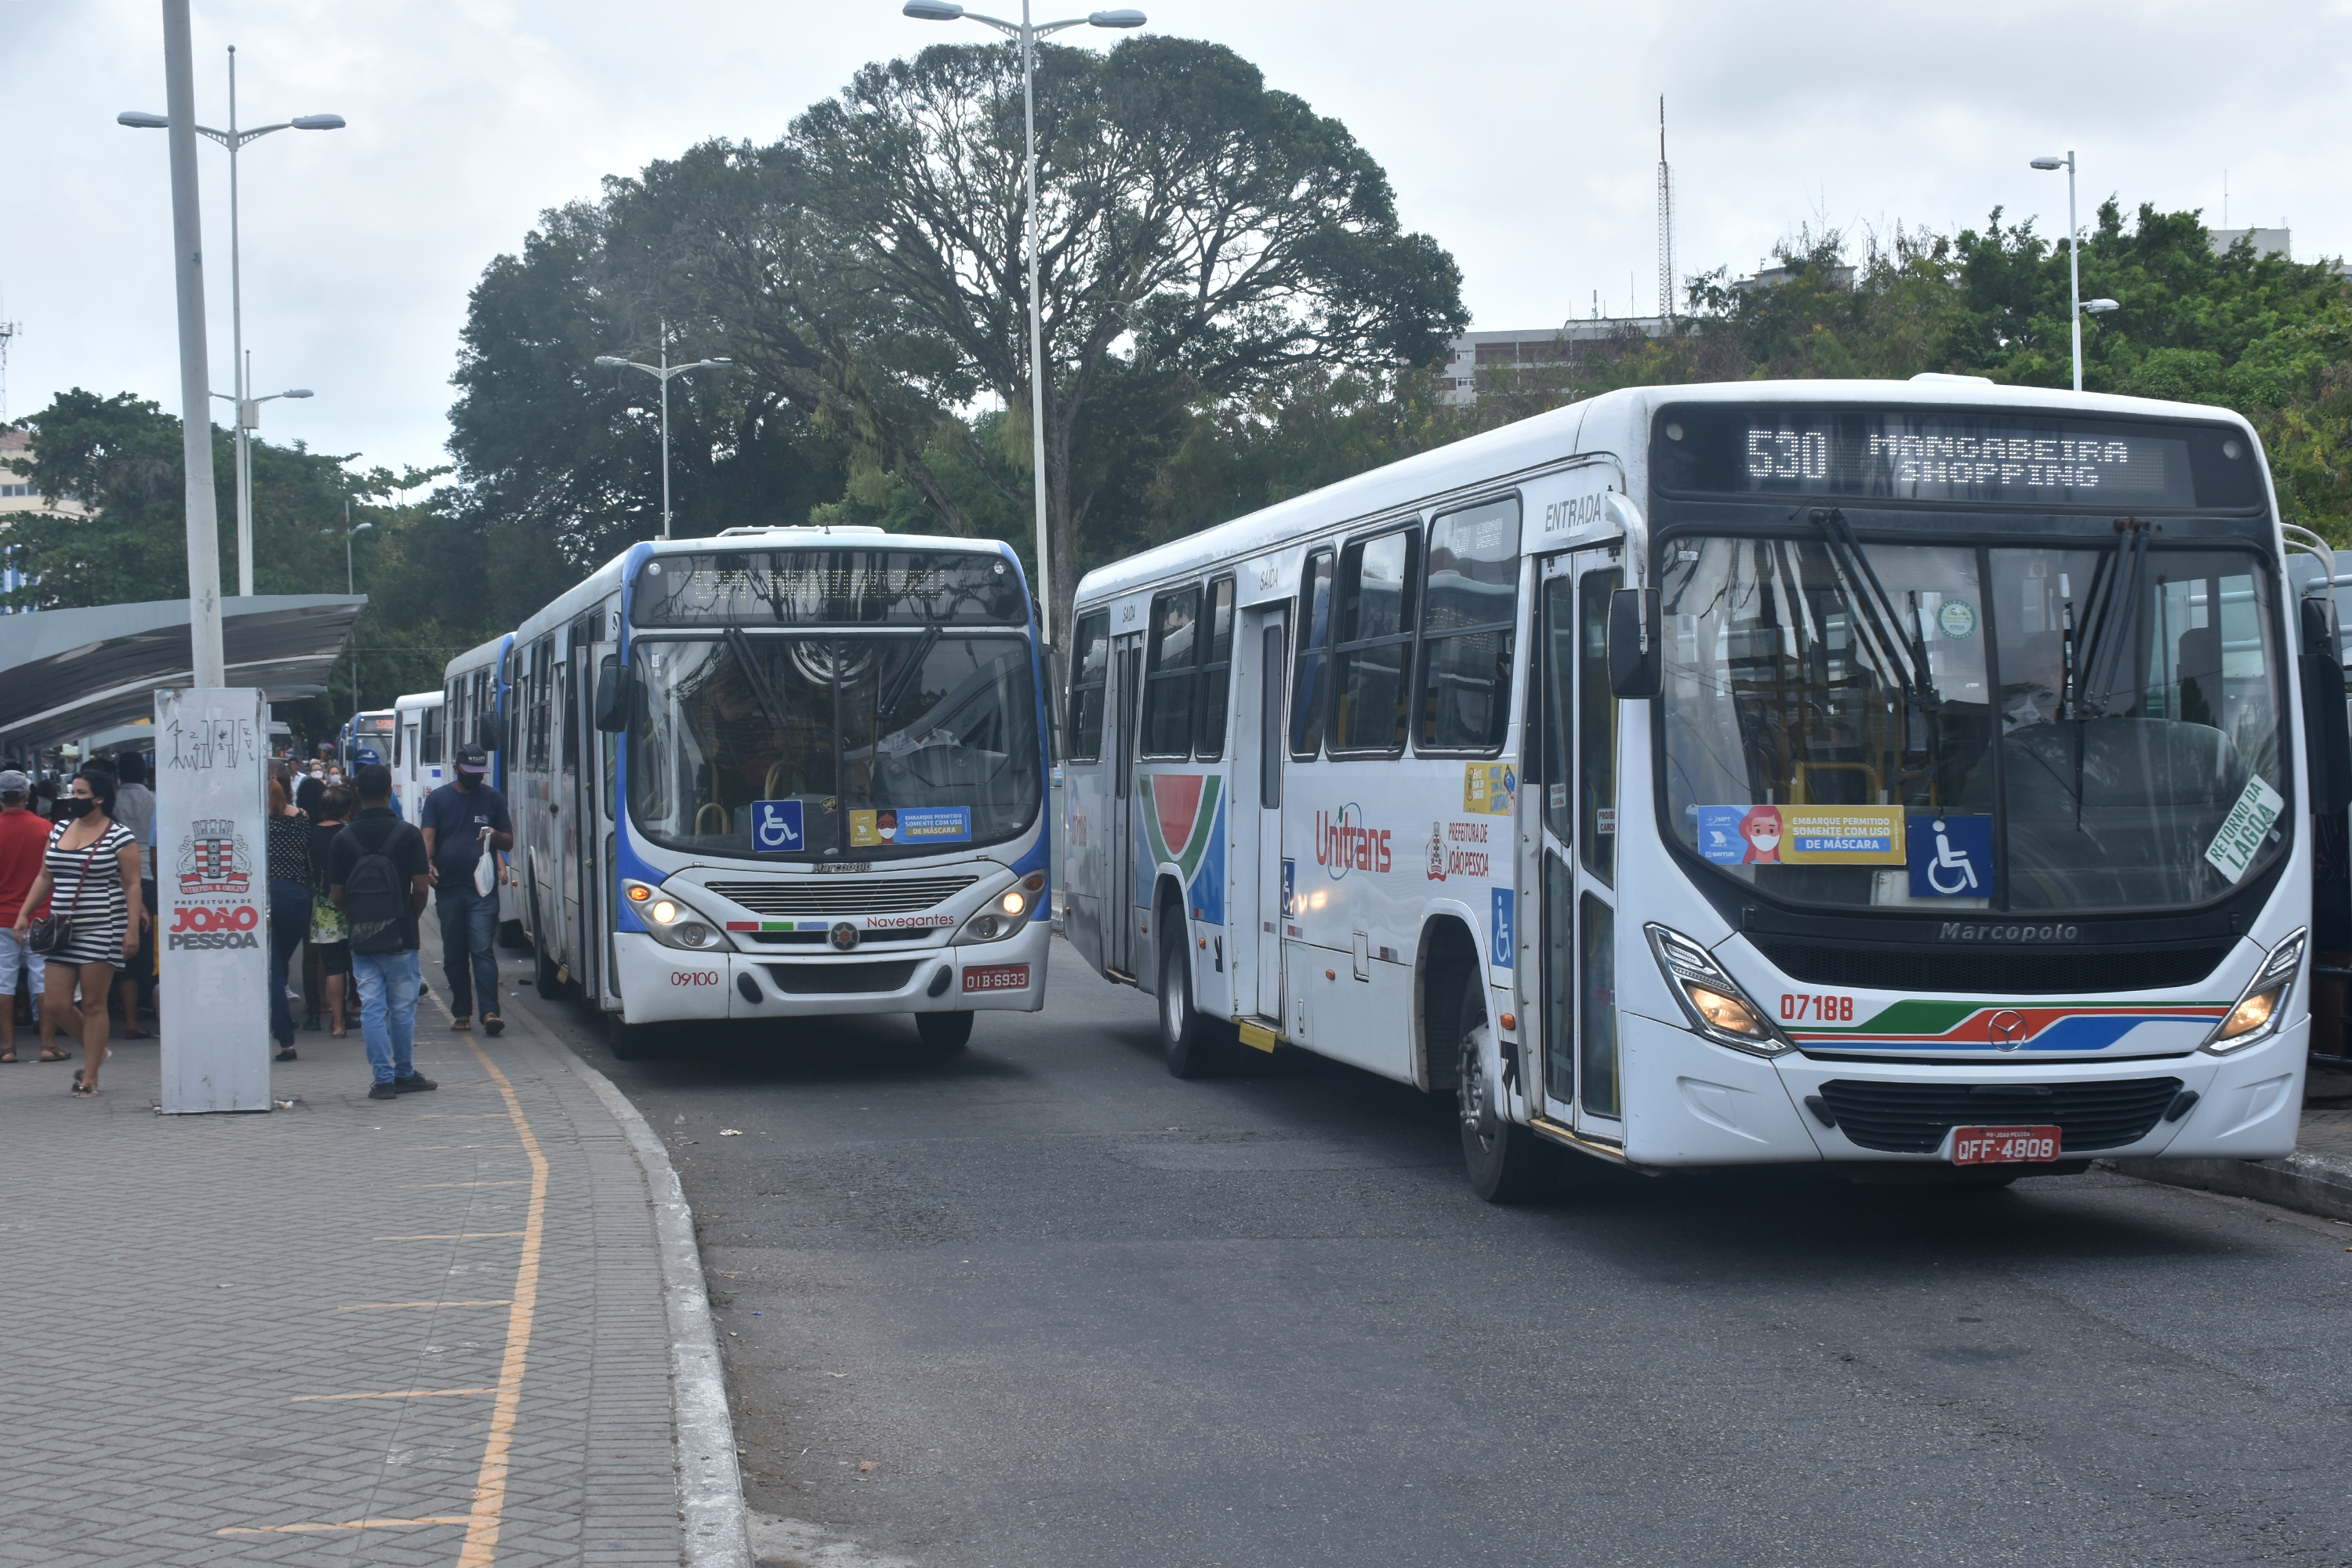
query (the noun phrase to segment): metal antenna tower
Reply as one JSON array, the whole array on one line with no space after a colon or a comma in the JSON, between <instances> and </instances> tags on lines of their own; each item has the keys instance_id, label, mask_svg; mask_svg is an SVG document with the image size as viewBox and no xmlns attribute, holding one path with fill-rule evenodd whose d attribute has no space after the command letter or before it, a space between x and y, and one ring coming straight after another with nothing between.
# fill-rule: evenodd
<instances>
[{"instance_id":1,"label":"metal antenna tower","mask_svg":"<svg viewBox=\"0 0 2352 1568\"><path fill-rule=\"evenodd\" d=\"M0 319L0 425L7 422L6 371L7 353L11 340L21 331L21 323Z\"/></svg>"},{"instance_id":2,"label":"metal antenna tower","mask_svg":"<svg viewBox=\"0 0 2352 1568\"><path fill-rule=\"evenodd\" d=\"M1670 321L1674 315L1673 207L1670 167L1666 158L1664 100L1662 94L1659 100L1660 135L1660 156L1657 168L1658 287L1659 313L1662 320Z\"/></svg>"}]
</instances>

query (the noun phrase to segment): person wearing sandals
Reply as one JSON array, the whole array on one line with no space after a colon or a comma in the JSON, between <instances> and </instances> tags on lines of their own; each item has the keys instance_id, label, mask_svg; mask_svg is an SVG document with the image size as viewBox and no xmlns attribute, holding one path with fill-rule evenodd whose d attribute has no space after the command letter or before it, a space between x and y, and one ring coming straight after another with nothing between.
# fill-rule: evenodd
<instances>
[{"instance_id":1,"label":"person wearing sandals","mask_svg":"<svg viewBox=\"0 0 2352 1568\"><path fill-rule=\"evenodd\" d=\"M96 1094L110 1030L108 995L117 966L130 963L139 950L139 929L131 913L129 890L138 887L141 856L132 834L110 816L117 784L111 771L92 763L75 775L70 795L58 801L59 819L47 838L44 866L17 916L13 931L19 942L28 939L36 910L47 903L50 916L70 926L45 958L44 1014L68 1036L79 1034L84 1047L84 1067L75 1071L72 1093L79 1097ZM83 1002L74 1004L77 985Z\"/></svg>"},{"instance_id":2,"label":"person wearing sandals","mask_svg":"<svg viewBox=\"0 0 2352 1568\"><path fill-rule=\"evenodd\" d=\"M279 1062L296 1060L295 1030L287 983L288 964L295 949L307 938L310 924L310 852L312 825L293 806L282 780L273 776L268 783L269 815L267 825L267 857L268 878L271 1029L278 1048L273 1059Z\"/></svg>"},{"instance_id":3,"label":"person wearing sandals","mask_svg":"<svg viewBox=\"0 0 2352 1568\"><path fill-rule=\"evenodd\" d=\"M310 869L311 910L310 937L312 963L317 966L332 1038L347 1038L346 1006L352 989L348 920L330 892L331 847L356 808L356 795L347 785L322 785L311 828Z\"/></svg>"},{"instance_id":4,"label":"person wearing sandals","mask_svg":"<svg viewBox=\"0 0 2352 1568\"><path fill-rule=\"evenodd\" d=\"M19 1060L15 1037L15 1005L19 969L25 971L28 991L37 995L43 985L44 958L25 946L13 930L43 864L50 824L28 808L33 783L26 773L12 769L0 772L0 922L8 929L0 930L0 1065L12 1065ZM42 1034L44 1061L67 1059L52 1044L53 1026L45 1017Z\"/></svg>"}]
</instances>

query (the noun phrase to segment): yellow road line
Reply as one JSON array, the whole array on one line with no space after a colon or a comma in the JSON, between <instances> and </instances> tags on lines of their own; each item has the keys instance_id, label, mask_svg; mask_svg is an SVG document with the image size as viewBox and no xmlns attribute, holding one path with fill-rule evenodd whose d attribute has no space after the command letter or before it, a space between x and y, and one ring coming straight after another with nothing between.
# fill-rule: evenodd
<instances>
[{"instance_id":1,"label":"yellow road line","mask_svg":"<svg viewBox=\"0 0 2352 1568\"><path fill-rule=\"evenodd\" d=\"M452 1233L381 1236L371 1237L374 1241L439 1239L461 1239L508 1238L527 1236L524 1230L489 1233Z\"/></svg>"},{"instance_id":2,"label":"yellow road line","mask_svg":"<svg viewBox=\"0 0 2352 1568\"><path fill-rule=\"evenodd\" d=\"M465 1040L497 1085L531 1165L531 1193L510 1307L507 1339L496 1399L458 1568L488 1568L495 1559L508 1481L509 1460L534 1320L549 1166L509 1079L472 1037Z\"/></svg>"},{"instance_id":3,"label":"yellow road line","mask_svg":"<svg viewBox=\"0 0 2352 1568\"><path fill-rule=\"evenodd\" d=\"M327 1402L488 1394L505 1392L502 1388L485 1386L464 1388L398 1391L379 1393L361 1393L321 1395L292 1396L291 1402Z\"/></svg>"},{"instance_id":4,"label":"yellow road line","mask_svg":"<svg viewBox=\"0 0 2352 1568\"><path fill-rule=\"evenodd\" d=\"M340 1305L336 1310L362 1310L456 1307L478 1307L511 1305L509 1299L445 1301L421 1301Z\"/></svg>"},{"instance_id":5,"label":"yellow road line","mask_svg":"<svg viewBox=\"0 0 2352 1568\"><path fill-rule=\"evenodd\" d=\"M270 1527L233 1527L215 1531L217 1536L254 1535L270 1533L303 1533L394 1528L467 1524L468 1516L448 1516L411 1519L371 1519L335 1523L300 1523Z\"/></svg>"}]
</instances>

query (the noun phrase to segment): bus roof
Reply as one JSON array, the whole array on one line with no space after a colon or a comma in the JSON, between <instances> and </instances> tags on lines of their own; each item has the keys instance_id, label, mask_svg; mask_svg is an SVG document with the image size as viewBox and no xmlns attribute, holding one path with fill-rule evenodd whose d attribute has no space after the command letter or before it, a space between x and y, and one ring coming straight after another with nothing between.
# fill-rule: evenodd
<instances>
[{"instance_id":1,"label":"bus roof","mask_svg":"<svg viewBox=\"0 0 2352 1568\"><path fill-rule=\"evenodd\" d=\"M395 698L394 708L395 712L414 711L443 706L446 695L440 690L436 690L402 695Z\"/></svg>"},{"instance_id":2,"label":"bus roof","mask_svg":"<svg viewBox=\"0 0 2352 1568\"><path fill-rule=\"evenodd\" d=\"M2069 390L2000 385L1979 377L1928 374L1908 380L1780 380L1660 385L1617 390L1402 459L1097 568L1080 580L1076 599L1083 605L1276 548L1354 520L1367 519L1468 486L1528 474L1579 456L1608 453L1635 458L1652 412L1664 404L1822 404L1969 408L2231 423L2252 436L2252 428L2240 414L2217 407Z\"/></svg>"}]
</instances>

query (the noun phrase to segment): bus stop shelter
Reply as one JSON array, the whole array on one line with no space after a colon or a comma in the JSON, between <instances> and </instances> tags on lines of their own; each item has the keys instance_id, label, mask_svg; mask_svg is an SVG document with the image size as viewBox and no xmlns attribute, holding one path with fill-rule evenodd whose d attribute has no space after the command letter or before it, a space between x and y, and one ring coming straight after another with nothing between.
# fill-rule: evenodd
<instances>
[{"instance_id":1,"label":"bus stop shelter","mask_svg":"<svg viewBox=\"0 0 2352 1568\"><path fill-rule=\"evenodd\" d=\"M27 755L152 715L156 689L193 684L189 602L182 599L0 616L0 755ZM366 595L232 596L223 600L226 685L261 689L273 704L322 693Z\"/></svg>"}]
</instances>

